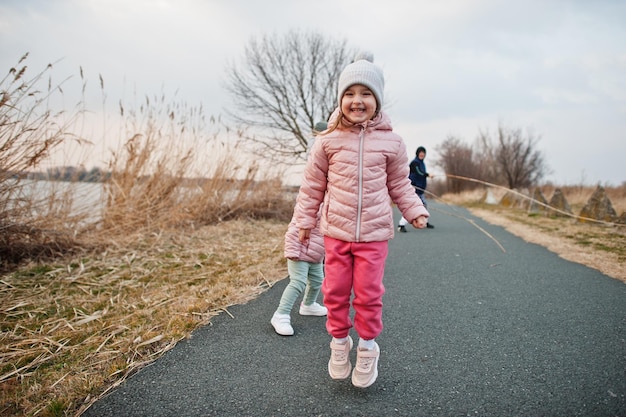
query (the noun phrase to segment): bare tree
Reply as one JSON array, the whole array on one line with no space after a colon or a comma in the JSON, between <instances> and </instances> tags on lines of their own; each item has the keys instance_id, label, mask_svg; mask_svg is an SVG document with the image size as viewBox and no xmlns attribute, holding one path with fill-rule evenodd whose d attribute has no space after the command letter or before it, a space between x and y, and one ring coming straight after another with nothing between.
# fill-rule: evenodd
<instances>
[{"instance_id":1,"label":"bare tree","mask_svg":"<svg viewBox=\"0 0 626 417\"><path fill-rule=\"evenodd\" d=\"M538 183L548 172L548 167L542 154L536 147L539 137L527 131L526 136L521 128L509 128L499 125L495 142L487 132L480 132L479 139L483 145L485 151L489 153L489 158L493 161L491 177L499 180L500 183L504 183L511 189L529 187Z\"/></svg>"},{"instance_id":2,"label":"bare tree","mask_svg":"<svg viewBox=\"0 0 626 417\"><path fill-rule=\"evenodd\" d=\"M452 136L448 136L437 148L437 152L439 156L436 163L448 174L474 179L485 180L484 168L485 164L483 164L484 159L482 154L475 152L474 148L462 142L459 138ZM469 182L465 180L448 176L446 182L447 189L451 192L456 193L467 190L471 190L478 187L478 183L473 182Z\"/></svg>"},{"instance_id":3,"label":"bare tree","mask_svg":"<svg viewBox=\"0 0 626 417\"><path fill-rule=\"evenodd\" d=\"M355 56L356 50L347 47L346 41L337 41L313 32L290 31L283 35L264 36L259 39L253 37L246 47L241 65L231 64L227 67L225 87L232 96L234 109L227 111L244 138L254 144L255 152L276 162L291 163L304 160L308 143L315 124L320 121L326 121L337 104L337 81L342 70Z\"/></svg>"}]
</instances>

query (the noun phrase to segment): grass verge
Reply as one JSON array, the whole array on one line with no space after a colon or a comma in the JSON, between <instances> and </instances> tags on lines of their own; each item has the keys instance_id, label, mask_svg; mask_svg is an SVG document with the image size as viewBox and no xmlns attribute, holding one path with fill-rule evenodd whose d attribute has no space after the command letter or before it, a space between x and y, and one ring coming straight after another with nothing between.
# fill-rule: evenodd
<instances>
[{"instance_id":1,"label":"grass verge","mask_svg":"<svg viewBox=\"0 0 626 417\"><path fill-rule=\"evenodd\" d=\"M243 221L234 220L204 227L189 233L173 232L150 235L136 240L133 248L111 245L104 252L88 253L51 264L29 264L10 274L3 275L0 280L1 329L0 368L0 414L6 416L23 415L56 416L78 414L91 403L144 365L156 359L193 331L230 306L247 302L287 275L282 248L287 223L269 220Z\"/></svg>"}]
</instances>

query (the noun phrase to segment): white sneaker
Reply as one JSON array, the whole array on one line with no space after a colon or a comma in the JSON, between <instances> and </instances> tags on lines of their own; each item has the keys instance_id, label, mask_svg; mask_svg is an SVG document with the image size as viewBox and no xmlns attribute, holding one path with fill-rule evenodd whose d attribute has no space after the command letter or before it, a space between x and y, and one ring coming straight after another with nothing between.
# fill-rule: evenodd
<instances>
[{"instance_id":1,"label":"white sneaker","mask_svg":"<svg viewBox=\"0 0 626 417\"><path fill-rule=\"evenodd\" d=\"M316 302L315 302L308 306L303 303L300 305L299 314L306 316L327 316L327 308L323 306Z\"/></svg>"},{"instance_id":2,"label":"white sneaker","mask_svg":"<svg viewBox=\"0 0 626 417\"><path fill-rule=\"evenodd\" d=\"M275 312L271 320L271 323L277 334L285 336L290 336L294 334L294 330L290 323L290 314L280 314L277 312Z\"/></svg>"}]
</instances>

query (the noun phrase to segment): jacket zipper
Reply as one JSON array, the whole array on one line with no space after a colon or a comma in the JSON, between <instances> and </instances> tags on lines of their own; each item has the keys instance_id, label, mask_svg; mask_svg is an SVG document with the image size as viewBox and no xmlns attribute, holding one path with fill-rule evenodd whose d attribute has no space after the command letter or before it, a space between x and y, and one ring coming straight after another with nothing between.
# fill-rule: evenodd
<instances>
[{"instance_id":1,"label":"jacket zipper","mask_svg":"<svg viewBox=\"0 0 626 417\"><path fill-rule=\"evenodd\" d=\"M356 230L355 234L356 242L360 242L361 216L362 205L363 191L363 164L364 142L364 135L366 126L362 126L362 128L359 134L359 144L358 167L358 196L357 209Z\"/></svg>"}]
</instances>

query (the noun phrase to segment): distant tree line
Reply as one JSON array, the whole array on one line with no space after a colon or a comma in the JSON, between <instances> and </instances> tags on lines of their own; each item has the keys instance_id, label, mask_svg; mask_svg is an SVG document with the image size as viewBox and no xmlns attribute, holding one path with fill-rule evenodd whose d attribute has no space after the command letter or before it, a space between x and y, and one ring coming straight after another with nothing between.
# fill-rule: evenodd
<instances>
[{"instance_id":1,"label":"distant tree line","mask_svg":"<svg viewBox=\"0 0 626 417\"><path fill-rule=\"evenodd\" d=\"M550 172L543 154L537 147L539 137L529 132L525 132L519 128L511 128L500 125L494 135L487 132L481 132L473 144L467 144L458 137L450 136L443 141L437 148L439 157L435 162L447 173L446 185L447 191L456 193L481 187L481 183L456 177L461 177L503 186L513 189L527 188L536 185Z\"/></svg>"},{"instance_id":2,"label":"distant tree line","mask_svg":"<svg viewBox=\"0 0 626 417\"><path fill-rule=\"evenodd\" d=\"M27 179L38 180L61 181L96 182L102 182L108 180L111 176L111 172L101 170L100 168L96 167L87 170L83 167L65 166L48 168L45 172L29 172L25 175Z\"/></svg>"}]
</instances>

